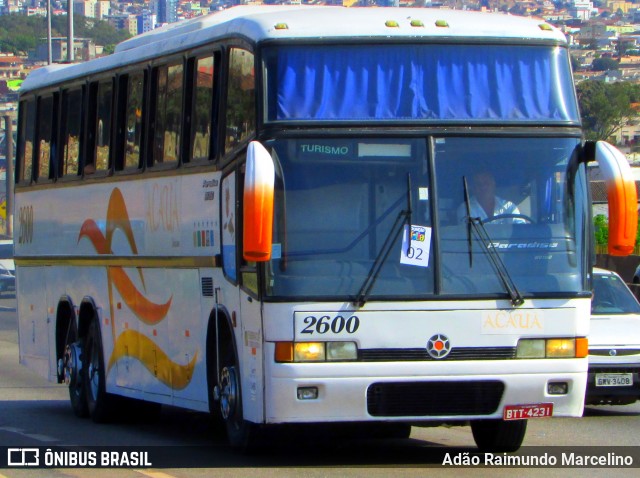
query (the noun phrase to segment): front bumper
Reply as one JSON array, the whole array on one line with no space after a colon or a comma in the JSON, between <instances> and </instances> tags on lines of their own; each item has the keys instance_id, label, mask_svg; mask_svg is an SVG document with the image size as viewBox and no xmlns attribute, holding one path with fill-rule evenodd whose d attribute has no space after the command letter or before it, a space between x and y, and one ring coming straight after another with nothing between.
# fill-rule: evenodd
<instances>
[{"instance_id":1,"label":"front bumper","mask_svg":"<svg viewBox=\"0 0 640 478\"><path fill-rule=\"evenodd\" d=\"M266 363L265 418L267 423L342 422L384 421L425 422L464 421L472 419L503 418L503 406L548 403L553 403L553 416L568 417L582 417L586 381L586 361L581 359L559 360L511 360L444 363L405 363L401 362L369 363L354 362L344 363L312 363L298 364ZM549 382L566 382L569 389L567 395L551 395L546 392ZM319 394L316 399L304 400L297 398L300 387L316 387Z\"/></svg>"}]
</instances>

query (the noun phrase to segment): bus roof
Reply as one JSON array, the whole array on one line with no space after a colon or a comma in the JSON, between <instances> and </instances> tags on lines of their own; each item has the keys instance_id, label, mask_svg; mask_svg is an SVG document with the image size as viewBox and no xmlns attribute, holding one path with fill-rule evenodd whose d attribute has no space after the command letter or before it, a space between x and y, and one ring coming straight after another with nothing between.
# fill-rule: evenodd
<instances>
[{"instance_id":1,"label":"bus roof","mask_svg":"<svg viewBox=\"0 0 640 478\"><path fill-rule=\"evenodd\" d=\"M404 39L452 39L461 38L479 40L509 39L523 41L549 41L566 44L566 39L563 33L541 20L498 13L488 13L422 8L406 8L318 6L289 5L285 6L242 6L171 24L124 41L116 47L115 53L89 62L61 66L53 65L37 69L22 83L21 92L43 87L162 56L197 47L219 39L231 37L242 37L253 43L273 39L354 39L373 40Z\"/></svg>"}]
</instances>

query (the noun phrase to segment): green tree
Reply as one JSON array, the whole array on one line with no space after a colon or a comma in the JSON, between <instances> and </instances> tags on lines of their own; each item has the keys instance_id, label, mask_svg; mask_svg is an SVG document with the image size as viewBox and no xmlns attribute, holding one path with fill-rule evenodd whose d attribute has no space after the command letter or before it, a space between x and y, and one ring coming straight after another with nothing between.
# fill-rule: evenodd
<instances>
[{"instance_id":1,"label":"green tree","mask_svg":"<svg viewBox=\"0 0 640 478\"><path fill-rule=\"evenodd\" d=\"M571 67L573 72L578 71L580 67L580 63L576 56L572 55L570 57Z\"/></svg>"},{"instance_id":2,"label":"green tree","mask_svg":"<svg viewBox=\"0 0 640 478\"><path fill-rule=\"evenodd\" d=\"M607 140L629 122L638 118L640 115L632 105L640 99L640 86L627 82L607 83L596 81L586 81L577 85L577 94L586 138L593 140Z\"/></svg>"},{"instance_id":3,"label":"green tree","mask_svg":"<svg viewBox=\"0 0 640 478\"><path fill-rule=\"evenodd\" d=\"M597 58L593 60L592 65L592 69L595 71L600 71L617 70L619 67L619 62L613 58L601 57L603 58Z\"/></svg>"},{"instance_id":4,"label":"green tree","mask_svg":"<svg viewBox=\"0 0 640 478\"><path fill-rule=\"evenodd\" d=\"M595 241L596 245L601 246L607 246L608 242L608 235L609 231L608 224L608 220L605 215L599 214L594 217Z\"/></svg>"}]
</instances>

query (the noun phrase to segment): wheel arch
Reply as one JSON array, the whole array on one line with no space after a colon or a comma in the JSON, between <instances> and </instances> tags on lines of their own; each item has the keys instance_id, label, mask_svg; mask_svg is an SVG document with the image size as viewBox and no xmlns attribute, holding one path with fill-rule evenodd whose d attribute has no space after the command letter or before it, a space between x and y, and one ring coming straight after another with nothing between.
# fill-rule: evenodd
<instances>
[{"instance_id":1,"label":"wheel arch","mask_svg":"<svg viewBox=\"0 0 640 478\"><path fill-rule=\"evenodd\" d=\"M82 301L79 308L77 323L78 333L78 337L84 337L87 335L91 321L93 318L98 316L98 308L95 303L91 297L85 297Z\"/></svg>"},{"instance_id":2,"label":"wheel arch","mask_svg":"<svg viewBox=\"0 0 640 478\"><path fill-rule=\"evenodd\" d=\"M219 305L211 310L207 326L206 347L206 371L209 407L212 412L216 409L215 401L213 391L218 384L219 376L219 369L218 358L224 357L224 353L230 347L237 361L239 358L238 352L231 315L225 307ZM218 330L216 330L216 310L218 315ZM217 344L220 343L220 350L217 352ZM220 341L217 340L219 332L220 337Z\"/></svg>"},{"instance_id":3,"label":"wheel arch","mask_svg":"<svg viewBox=\"0 0 640 478\"><path fill-rule=\"evenodd\" d=\"M207 368L212 367L217 368L216 344L220 344L221 351L226 350L227 347L231 347L236 358L239 358L231 316L227 309L223 306L219 306L210 312L207 328L206 345ZM218 330L216 330L216 309L218 317ZM218 341L218 333L220 333L220 340Z\"/></svg>"}]
</instances>

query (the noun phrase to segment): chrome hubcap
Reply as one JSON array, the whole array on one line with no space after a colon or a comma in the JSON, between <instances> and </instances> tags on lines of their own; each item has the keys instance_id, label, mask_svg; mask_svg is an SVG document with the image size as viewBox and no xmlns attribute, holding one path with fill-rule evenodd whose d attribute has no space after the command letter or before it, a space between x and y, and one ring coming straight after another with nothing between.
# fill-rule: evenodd
<instances>
[{"instance_id":1,"label":"chrome hubcap","mask_svg":"<svg viewBox=\"0 0 640 478\"><path fill-rule=\"evenodd\" d=\"M224 367L221 372L220 379L220 406L222 415L225 420L230 419L235 414L237 403L237 374L234 366L230 367Z\"/></svg>"},{"instance_id":2,"label":"chrome hubcap","mask_svg":"<svg viewBox=\"0 0 640 478\"><path fill-rule=\"evenodd\" d=\"M73 387L77 386L80 382L82 366L81 356L82 354L82 346L80 342L76 342L66 346L62 361L63 367L62 373L64 382L68 386Z\"/></svg>"}]
</instances>

